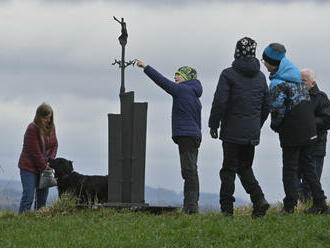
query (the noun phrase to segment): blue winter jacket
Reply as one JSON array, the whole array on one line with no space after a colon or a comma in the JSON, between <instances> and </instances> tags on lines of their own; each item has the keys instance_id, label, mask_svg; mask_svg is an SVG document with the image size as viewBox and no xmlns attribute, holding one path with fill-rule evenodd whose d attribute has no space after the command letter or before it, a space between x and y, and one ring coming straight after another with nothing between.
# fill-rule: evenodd
<instances>
[{"instance_id":1,"label":"blue winter jacket","mask_svg":"<svg viewBox=\"0 0 330 248\"><path fill-rule=\"evenodd\" d=\"M302 82L300 70L291 62L287 59L283 58L280 63L278 71L274 74L270 75L271 84L270 85L270 92L272 99L271 120L271 124L272 128L279 127L286 113L290 111L296 106L303 101L310 101L310 98L308 90L305 84Z\"/></svg>"},{"instance_id":2,"label":"blue winter jacket","mask_svg":"<svg viewBox=\"0 0 330 248\"><path fill-rule=\"evenodd\" d=\"M297 146L304 145L316 138L316 128L313 111L310 101L310 96L306 85L302 82L300 70L291 62L287 59L283 58L276 73L270 75L271 84L270 85L270 92L272 100L271 117L271 128L275 131L279 133L281 146L283 147L288 146Z\"/></svg>"},{"instance_id":3,"label":"blue winter jacket","mask_svg":"<svg viewBox=\"0 0 330 248\"><path fill-rule=\"evenodd\" d=\"M145 67L144 71L148 77L154 81L158 85L173 97L172 114L172 137L181 136L188 136L199 137L201 140L201 110L202 106L199 98L201 97L203 89L201 84L199 80L194 79L192 80L188 80L178 84L168 79L161 74L149 65Z\"/></svg>"}]
</instances>

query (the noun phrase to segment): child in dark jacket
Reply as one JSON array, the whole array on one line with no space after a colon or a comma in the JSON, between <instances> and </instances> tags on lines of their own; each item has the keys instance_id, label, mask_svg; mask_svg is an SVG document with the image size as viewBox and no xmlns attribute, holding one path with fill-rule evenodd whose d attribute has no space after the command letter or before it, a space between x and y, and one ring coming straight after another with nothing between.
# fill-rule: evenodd
<instances>
[{"instance_id":1,"label":"child in dark jacket","mask_svg":"<svg viewBox=\"0 0 330 248\"><path fill-rule=\"evenodd\" d=\"M199 187L199 183L197 167L198 148L199 148L201 140L201 103L199 99L202 94L202 86L199 80L197 80L197 74L196 70L190 67L186 66L179 68L174 77L175 82L169 80L149 65L145 65L143 61L137 60L137 66L143 68L147 76L151 79L159 86L172 96L173 100L172 111L172 138L175 143L178 144L181 164L181 171L184 182L184 196L183 209L185 213L190 214L198 213Z\"/></svg>"},{"instance_id":2,"label":"child in dark jacket","mask_svg":"<svg viewBox=\"0 0 330 248\"><path fill-rule=\"evenodd\" d=\"M260 63L255 57L257 43L252 39L248 37L244 37L237 42L235 50L234 60L231 67L225 69L221 73L217 88L215 93L209 120L210 133L212 138L218 138L218 129L221 122L220 137L223 143L223 163L220 173L221 184L220 195L220 203L222 212L224 216L233 217L233 204L235 200L234 195L236 174L238 175L244 188L249 195L253 205L252 218L265 216L269 203L265 200L263 192L254 174L252 167L254 158L255 148L259 143L260 139L260 132L263 125L269 114L270 106L269 92L265 76L260 70Z\"/></svg>"}]
</instances>

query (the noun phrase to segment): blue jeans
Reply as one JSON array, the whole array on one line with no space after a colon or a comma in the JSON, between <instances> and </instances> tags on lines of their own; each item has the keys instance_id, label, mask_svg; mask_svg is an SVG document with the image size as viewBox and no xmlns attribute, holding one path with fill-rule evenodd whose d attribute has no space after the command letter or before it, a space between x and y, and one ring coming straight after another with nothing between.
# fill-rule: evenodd
<instances>
[{"instance_id":1,"label":"blue jeans","mask_svg":"<svg viewBox=\"0 0 330 248\"><path fill-rule=\"evenodd\" d=\"M20 169L20 174L23 191L22 197L20 202L19 213L22 213L27 210L31 210L31 208L35 195L35 191L36 193L35 206L33 208L38 209L46 205L46 203L48 195L48 188L42 189L38 189L38 186L40 178L40 174L36 174L31 172Z\"/></svg>"},{"instance_id":2,"label":"blue jeans","mask_svg":"<svg viewBox=\"0 0 330 248\"><path fill-rule=\"evenodd\" d=\"M315 170L318 178L320 180L323 168L324 158L324 156L312 156L313 161ZM309 185L305 178L302 175L302 179L301 188L303 192L305 200L306 199L310 198L312 194L311 195L311 190Z\"/></svg>"}]
</instances>

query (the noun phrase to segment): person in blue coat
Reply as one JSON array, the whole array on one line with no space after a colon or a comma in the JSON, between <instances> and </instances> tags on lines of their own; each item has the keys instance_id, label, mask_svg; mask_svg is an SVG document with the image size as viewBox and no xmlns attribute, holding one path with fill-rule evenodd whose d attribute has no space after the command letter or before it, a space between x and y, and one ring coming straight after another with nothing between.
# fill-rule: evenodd
<instances>
[{"instance_id":1,"label":"person in blue coat","mask_svg":"<svg viewBox=\"0 0 330 248\"><path fill-rule=\"evenodd\" d=\"M172 140L178 145L180 157L181 169L181 173L184 180L184 192L183 211L188 214L193 214L198 212L199 189L199 182L197 166L198 149L200 145L202 136L201 131L201 110L202 106L200 100L203 91L201 83L197 78L197 73L195 69L187 66L180 67L175 73L174 78L174 82L165 77L149 65L145 65L143 61L137 59L137 66L143 68L146 75L159 86L172 96L173 101L172 110Z\"/></svg>"},{"instance_id":2,"label":"person in blue coat","mask_svg":"<svg viewBox=\"0 0 330 248\"><path fill-rule=\"evenodd\" d=\"M306 211L310 213L328 213L328 207L325 200L326 198L313 166L312 153L312 144L317 138L317 131L309 92L301 77L301 72L291 61L286 58L286 49L282 44L276 43L272 43L264 49L263 56L263 62L270 74L270 91L272 103L271 114L271 127L275 132L279 133L280 144L282 149L283 171L282 177L285 194L283 201L284 206L281 213L293 213L298 200L298 171L300 170L303 176L308 182L311 188L313 199L313 206Z\"/></svg>"},{"instance_id":3,"label":"person in blue coat","mask_svg":"<svg viewBox=\"0 0 330 248\"><path fill-rule=\"evenodd\" d=\"M252 217L261 217L265 215L269 205L257 180L254 175L252 167L254 156L255 146L259 144L260 136L260 131L269 114L270 108L270 97L265 75L260 70L260 62L255 57L257 43L252 39L248 37L244 37L237 42L232 66L223 70L220 77L214 97L209 121L210 133L212 138L218 138L218 129L221 122L220 135L223 148L223 163L220 173L221 184L220 195L220 203L222 212L224 216L233 216L233 203L235 199L233 196L235 188L235 178L237 173L244 188L249 195L253 204L253 208Z\"/></svg>"}]
</instances>

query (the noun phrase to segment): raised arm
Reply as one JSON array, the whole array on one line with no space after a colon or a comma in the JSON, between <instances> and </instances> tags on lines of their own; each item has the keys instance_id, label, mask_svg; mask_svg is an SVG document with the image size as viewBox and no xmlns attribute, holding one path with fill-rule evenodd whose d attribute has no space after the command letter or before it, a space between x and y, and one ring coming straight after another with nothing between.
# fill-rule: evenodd
<instances>
[{"instance_id":1,"label":"raised arm","mask_svg":"<svg viewBox=\"0 0 330 248\"><path fill-rule=\"evenodd\" d=\"M167 92L173 96L177 95L177 93L179 90L179 86L174 82L170 80L165 77L160 73L156 70L150 66L145 64L143 61L139 60L137 60L137 66L143 68L146 75L151 79L159 86Z\"/></svg>"}]
</instances>

